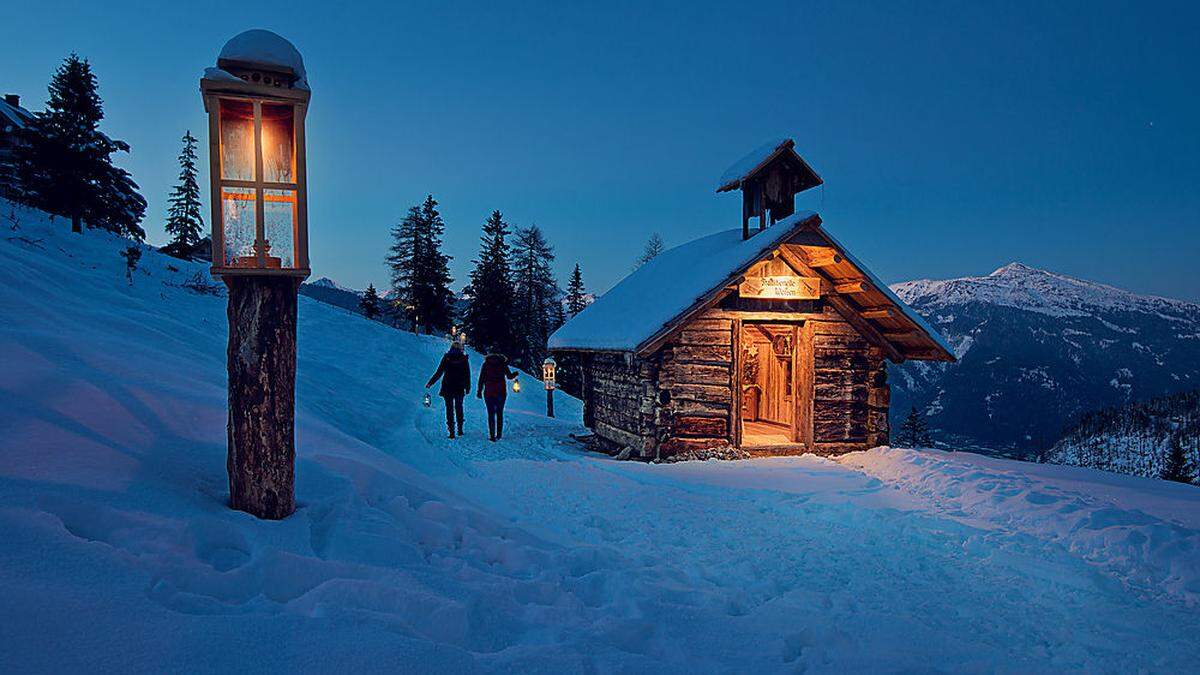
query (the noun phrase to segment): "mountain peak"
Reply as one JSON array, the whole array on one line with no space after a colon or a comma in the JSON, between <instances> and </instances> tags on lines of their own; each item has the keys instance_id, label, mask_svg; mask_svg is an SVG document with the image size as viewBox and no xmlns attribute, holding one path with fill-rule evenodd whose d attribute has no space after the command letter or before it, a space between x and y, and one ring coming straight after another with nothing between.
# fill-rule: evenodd
<instances>
[{"instance_id":1,"label":"mountain peak","mask_svg":"<svg viewBox=\"0 0 1200 675\"><path fill-rule=\"evenodd\" d=\"M322 277L308 283L312 286L328 288L354 293L358 292L353 289L348 288L336 282L328 277Z\"/></svg>"},{"instance_id":2,"label":"mountain peak","mask_svg":"<svg viewBox=\"0 0 1200 675\"><path fill-rule=\"evenodd\" d=\"M1044 273L1044 271L1029 266L1019 262L1014 261L993 271L988 277L1002 277L1023 276L1035 273Z\"/></svg>"}]
</instances>

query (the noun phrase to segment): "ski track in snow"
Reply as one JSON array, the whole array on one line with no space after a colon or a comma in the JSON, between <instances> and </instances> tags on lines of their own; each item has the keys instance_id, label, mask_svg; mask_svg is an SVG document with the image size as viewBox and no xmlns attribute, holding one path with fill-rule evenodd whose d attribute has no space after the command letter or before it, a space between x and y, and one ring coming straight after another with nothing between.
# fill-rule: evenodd
<instances>
[{"instance_id":1,"label":"ski track in snow","mask_svg":"<svg viewBox=\"0 0 1200 675\"><path fill-rule=\"evenodd\" d=\"M568 438L580 414L578 402L558 396L559 421L543 417L544 394L531 377L510 401L504 442L486 442L482 403L467 399L468 436L445 439L440 399L422 408L423 384L447 344L441 339L407 335L302 297L300 303L297 514L281 522L263 522L225 508L225 299L193 294L178 286L202 267L147 253L130 287L117 252L125 243L94 231L78 237L28 211L19 211L21 239L0 238L0 533L0 651L12 672L86 670L160 671L729 672L1184 670L1197 663L1200 489L1073 468L1038 466L943 452L878 449L833 461L814 457L649 466L588 454Z\"/></svg>"}]
</instances>

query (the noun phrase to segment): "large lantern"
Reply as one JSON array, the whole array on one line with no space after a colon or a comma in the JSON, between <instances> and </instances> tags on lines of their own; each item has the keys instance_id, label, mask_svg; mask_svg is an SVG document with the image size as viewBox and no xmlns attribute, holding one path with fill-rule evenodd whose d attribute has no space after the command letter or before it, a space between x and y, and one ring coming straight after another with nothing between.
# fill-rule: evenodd
<instances>
[{"instance_id":1,"label":"large lantern","mask_svg":"<svg viewBox=\"0 0 1200 675\"><path fill-rule=\"evenodd\" d=\"M282 37L266 30L250 30L233 37L219 53L217 67L206 69L200 85L209 120L212 245L212 274L223 278L238 275L278 275L305 278L310 274L307 231L305 140L305 116L310 97L302 57L292 44Z\"/></svg>"}]
</instances>

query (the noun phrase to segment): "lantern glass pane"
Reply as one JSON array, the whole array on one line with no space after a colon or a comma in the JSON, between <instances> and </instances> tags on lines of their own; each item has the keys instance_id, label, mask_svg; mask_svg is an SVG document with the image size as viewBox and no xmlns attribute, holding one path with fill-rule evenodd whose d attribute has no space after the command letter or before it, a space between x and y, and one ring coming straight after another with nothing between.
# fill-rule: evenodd
<instances>
[{"instance_id":1,"label":"lantern glass pane","mask_svg":"<svg viewBox=\"0 0 1200 675\"><path fill-rule=\"evenodd\" d=\"M287 183L295 183L294 132L294 110L292 105L264 103L262 107L262 132L264 179L266 182Z\"/></svg>"},{"instance_id":2,"label":"lantern glass pane","mask_svg":"<svg viewBox=\"0 0 1200 675\"><path fill-rule=\"evenodd\" d=\"M221 99L220 104L220 137L221 175L222 179L241 180L254 180L255 159L254 148L254 125L253 104L247 101Z\"/></svg>"},{"instance_id":3,"label":"lantern glass pane","mask_svg":"<svg viewBox=\"0 0 1200 675\"><path fill-rule=\"evenodd\" d=\"M257 262L254 249L255 235L255 190L251 188L223 187L222 192L222 211L225 267L257 267Z\"/></svg>"},{"instance_id":4,"label":"lantern glass pane","mask_svg":"<svg viewBox=\"0 0 1200 675\"><path fill-rule=\"evenodd\" d=\"M285 190L265 189L264 194L264 235L269 245L268 267L295 268L295 242L297 215L297 193L293 190Z\"/></svg>"}]
</instances>

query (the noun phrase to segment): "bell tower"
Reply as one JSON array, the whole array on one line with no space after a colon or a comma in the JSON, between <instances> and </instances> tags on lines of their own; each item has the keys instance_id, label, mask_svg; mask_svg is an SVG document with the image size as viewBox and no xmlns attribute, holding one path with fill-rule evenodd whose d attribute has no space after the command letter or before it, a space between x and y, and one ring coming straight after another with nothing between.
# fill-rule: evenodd
<instances>
[{"instance_id":1,"label":"bell tower","mask_svg":"<svg viewBox=\"0 0 1200 675\"><path fill-rule=\"evenodd\" d=\"M749 226L750 220L755 217L759 219L757 232L794 213L795 209L795 194L823 184L822 180L795 150L793 139L786 138L770 142L748 154L729 168L721 177L717 193L740 189L743 196L742 219L743 239L748 239L752 233Z\"/></svg>"}]
</instances>

